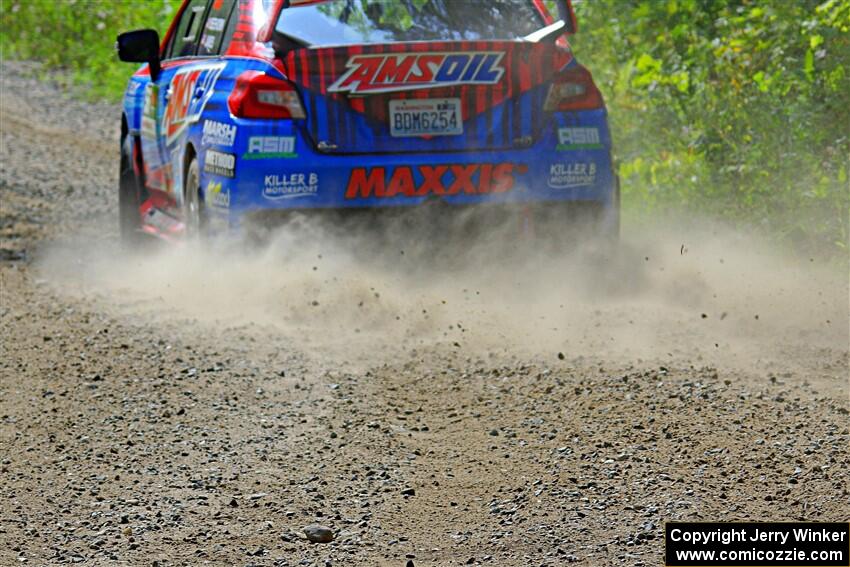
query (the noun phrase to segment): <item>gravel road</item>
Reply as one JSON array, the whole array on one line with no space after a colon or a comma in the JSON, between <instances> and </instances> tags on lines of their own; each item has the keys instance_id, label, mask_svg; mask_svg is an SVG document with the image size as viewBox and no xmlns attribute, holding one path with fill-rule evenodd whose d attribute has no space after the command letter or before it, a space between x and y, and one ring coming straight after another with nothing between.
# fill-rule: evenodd
<instances>
[{"instance_id":1,"label":"gravel road","mask_svg":"<svg viewBox=\"0 0 850 567\"><path fill-rule=\"evenodd\" d=\"M623 261L598 269L498 270L428 274L356 266L329 251L249 253L156 250L146 258L123 258L117 245L116 196L118 106L71 100L33 65L2 62L0 112L0 564L45 565L495 565L660 565L665 520L849 520L850 441L847 270L816 260L789 260L718 232L649 241L627 234Z\"/></svg>"}]
</instances>

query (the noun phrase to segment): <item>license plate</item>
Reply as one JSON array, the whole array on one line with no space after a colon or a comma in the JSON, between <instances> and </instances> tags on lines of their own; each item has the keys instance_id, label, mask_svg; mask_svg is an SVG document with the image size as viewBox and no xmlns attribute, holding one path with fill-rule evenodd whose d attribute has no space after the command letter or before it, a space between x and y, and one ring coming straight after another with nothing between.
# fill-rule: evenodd
<instances>
[{"instance_id":1,"label":"license plate","mask_svg":"<svg viewBox=\"0 0 850 567\"><path fill-rule=\"evenodd\" d=\"M389 104L390 125L391 135L397 137L437 136L459 135L463 133L463 127L461 105L460 99L413 99L409 100L392 100Z\"/></svg>"}]
</instances>

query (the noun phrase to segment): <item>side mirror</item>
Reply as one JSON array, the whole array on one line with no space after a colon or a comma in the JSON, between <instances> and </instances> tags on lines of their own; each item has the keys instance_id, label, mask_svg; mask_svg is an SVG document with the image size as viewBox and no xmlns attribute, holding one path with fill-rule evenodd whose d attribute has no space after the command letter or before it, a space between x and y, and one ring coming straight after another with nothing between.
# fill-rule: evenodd
<instances>
[{"instance_id":1,"label":"side mirror","mask_svg":"<svg viewBox=\"0 0 850 567\"><path fill-rule=\"evenodd\" d=\"M160 45L158 33L152 29L145 29L127 32L120 34L117 38L116 44L119 60L127 62L148 63L152 80L157 80L161 70L159 51Z\"/></svg>"}]
</instances>

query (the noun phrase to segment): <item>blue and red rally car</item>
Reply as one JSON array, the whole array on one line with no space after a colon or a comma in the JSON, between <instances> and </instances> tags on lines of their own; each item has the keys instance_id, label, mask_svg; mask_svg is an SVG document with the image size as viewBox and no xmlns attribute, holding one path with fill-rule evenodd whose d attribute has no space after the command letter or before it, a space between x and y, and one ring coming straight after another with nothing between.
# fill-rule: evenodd
<instances>
[{"instance_id":1,"label":"blue and red rally car","mask_svg":"<svg viewBox=\"0 0 850 567\"><path fill-rule=\"evenodd\" d=\"M404 212L436 211L435 220L468 210L498 211L488 219L527 234L546 221L565 227L581 218L611 236L619 231L619 189L611 158L611 142L603 100L588 71L575 61L566 37L577 29L570 0L185 0L161 43L153 29L120 34L117 45L121 60L146 63L131 78L123 100L120 205L122 236L131 243L146 233L170 239L188 234L236 228L257 214L328 213L343 215L367 211L375 218Z\"/></svg>"}]
</instances>

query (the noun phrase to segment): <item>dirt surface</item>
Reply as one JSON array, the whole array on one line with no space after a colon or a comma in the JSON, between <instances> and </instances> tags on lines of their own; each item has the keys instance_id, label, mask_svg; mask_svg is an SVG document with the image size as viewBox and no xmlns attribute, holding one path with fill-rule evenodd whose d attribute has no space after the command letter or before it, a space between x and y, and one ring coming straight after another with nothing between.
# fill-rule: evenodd
<instances>
[{"instance_id":1,"label":"dirt surface","mask_svg":"<svg viewBox=\"0 0 850 567\"><path fill-rule=\"evenodd\" d=\"M255 565L660 565L665 520L848 520L850 468L847 271L833 263L782 258L747 237L713 229L650 238L627 229L622 257L600 266L590 260L475 266L434 274L396 260L365 266L323 244L286 234L260 252L179 248L127 259L117 244L116 197L118 106L74 102L49 83L36 81L37 67L4 62L0 104L0 564ZM311 524L327 525L336 537L331 544L310 544L302 529Z\"/></svg>"}]
</instances>

